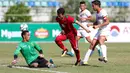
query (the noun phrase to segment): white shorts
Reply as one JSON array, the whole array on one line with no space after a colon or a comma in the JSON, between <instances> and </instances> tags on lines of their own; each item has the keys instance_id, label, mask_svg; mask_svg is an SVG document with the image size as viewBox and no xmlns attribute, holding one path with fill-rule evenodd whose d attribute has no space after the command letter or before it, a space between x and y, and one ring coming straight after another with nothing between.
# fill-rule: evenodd
<instances>
[{"instance_id":1,"label":"white shorts","mask_svg":"<svg viewBox=\"0 0 130 73\"><path fill-rule=\"evenodd\" d=\"M94 39L97 39L98 40L100 36L105 36L106 40L108 38L110 31L108 30L98 30L94 37Z\"/></svg>"},{"instance_id":2,"label":"white shorts","mask_svg":"<svg viewBox=\"0 0 130 73\"><path fill-rule=\"evenodd\" d=\"M84 37L89 37L90 35L90 33L87 33L84 29L80 29L78 30L77 31L77 36Z\"/></svg>"}]
</instances>

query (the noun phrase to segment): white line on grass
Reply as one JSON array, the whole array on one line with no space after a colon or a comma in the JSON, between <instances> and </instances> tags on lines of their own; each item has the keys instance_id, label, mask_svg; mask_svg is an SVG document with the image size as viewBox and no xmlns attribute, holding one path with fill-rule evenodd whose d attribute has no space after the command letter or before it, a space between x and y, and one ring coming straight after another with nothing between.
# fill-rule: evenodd
<instances>
[{"instance_id":1,"label":"white line on grass","mask_svg":"<svg viewBox=\"0 0 130 73\"><path fill-rule=\"evenodd\" d=\"M40 71L44 72L57 73L67 73L69 72L64 72L51 70L42 70L34 68L23 67L17 66L12 66L11 68L23 69L27 70ZM1 66L7 67L9 65L0 65Z\"/></svg>"}]
</instances>

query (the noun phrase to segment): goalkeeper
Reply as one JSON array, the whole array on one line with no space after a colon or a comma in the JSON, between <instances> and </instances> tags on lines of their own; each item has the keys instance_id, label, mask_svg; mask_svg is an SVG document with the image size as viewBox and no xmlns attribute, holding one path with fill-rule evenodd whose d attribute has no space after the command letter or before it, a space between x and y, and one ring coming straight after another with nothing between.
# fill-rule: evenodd
<instances>
[{"instance_id":1,"label":"goalkeeper","mask_svg":"<svg viewBox=\"0 0 130 73\"><path fill-rule=\"evenodd\" d=\"M25 30L26 31L22 31L21 35L23 40L20 42L16 49L14 53L14 60L12 61L12 65L16 64L17 62L18 55L21 51L21 53L25 59L27 64L28 64L29 67L44 67L53 68L54 66L52 59L49 63L45 58L44 58L42 49L41 49L39 45L33 42L29 41L30 40L30 36L29 31ZM39 53L39 56L38 53L36 51L36 49Z\"/></svg>"}]
</instances>

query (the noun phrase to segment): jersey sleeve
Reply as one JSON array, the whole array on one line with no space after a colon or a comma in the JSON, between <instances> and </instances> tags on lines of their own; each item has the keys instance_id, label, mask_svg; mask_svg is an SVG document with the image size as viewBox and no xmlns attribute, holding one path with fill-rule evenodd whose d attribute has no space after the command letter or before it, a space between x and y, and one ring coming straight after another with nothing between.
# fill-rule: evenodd
<instances>
[{"instance_id":1,"label":"jersey sleeve","mask_svg":"<svg viewBox=\"0 0 130 73\"><path fill-rule=\"evenodd\" d=\"M40 46L37 44L33 42L34 48L38 51L42 50Z\"/></svg>"},{"instance_id":2,"label":"jersey sleeve","mask_svg":"<svg viewBox=\"0 0 130 73\"><path fill-rule=\"evenodd\" d=\"M102 11L102 15L104 19L105 20L106 20L108 16L107 12L104 10Z\"/></svg>"},{"instance_id":3,"label":"jersey sleeve","mask_svg":"<svg viewBox=\"0 0 130 73\"><path fill-rule=\"evenodd\" d=\"M87 11L86 13L87 17L90 17L91 15L90 11Z\"/></svg>"},{"instance_id":4,"label":"jersey sleeve","mask_svg":"<svg viewBox=\"0 0 130 73\"><path fill-rule=\"evenodd\" d=\"M68 20L72 23L75 23L76 21L76 19L70 16L68 16Z\"/></svg>"},{"instance_id":5,"label":"jersey sleeve","mask_svg":"<svg viewBox=\"0 0 130 73\"><path fill-rule=\"evenodd\" d=\"M15 53L14 51L14 55L18 55L19 54L21 49L20 45L19 44L16 48Z\"/></svg>"}]
</instances>

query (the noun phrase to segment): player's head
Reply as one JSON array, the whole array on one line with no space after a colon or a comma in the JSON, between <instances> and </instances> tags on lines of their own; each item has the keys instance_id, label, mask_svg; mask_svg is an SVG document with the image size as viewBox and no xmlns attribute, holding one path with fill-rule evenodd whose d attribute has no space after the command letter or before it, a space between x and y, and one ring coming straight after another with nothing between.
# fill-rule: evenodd
<instances>
[{"instance_id":1,"label":"player's head","mask_svg":"<svg viewBox=\"0 0 130 73\"><path fill-rule=\"evenodd\" d=\"M92 0L92 5L93 9L97 11L98 7L99 9L101 5L101 2L98 0L94 0L93 2Z\"/></svg>"},{"instance_id":2,"label":"player's head","mask_svg":"<svg viewBox=\"0 0 130 73\"><path fill-rule=\"evenodd\" d=\"M29 41L30 39L30 34L28 30L24 30L26 31L22 31L21 35L24 41Z\"/></svg>"},{"instance_id":3,"label":"player's head","mask_svg":"<svg viewBox=\"0 0 130 73\"><path fill-rule=\"evenodd\" d=\"M80 7L81 11L85 10L86 9L86 5L85 1L81 1L80 3Z\"/></svg>"},{"instance_id":4,"label":"player's head","mask_svg":"<svg viewBox=\"0 0 130 73\"><path fill-rule=\"evenodd\" d=\"M64 17L65 12L64 8L60 8L57 10L57 14L60 19L63 19Z\"/></svg>"}]
</instances>

